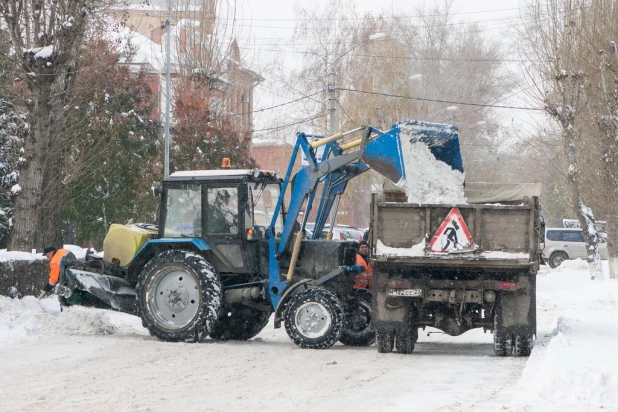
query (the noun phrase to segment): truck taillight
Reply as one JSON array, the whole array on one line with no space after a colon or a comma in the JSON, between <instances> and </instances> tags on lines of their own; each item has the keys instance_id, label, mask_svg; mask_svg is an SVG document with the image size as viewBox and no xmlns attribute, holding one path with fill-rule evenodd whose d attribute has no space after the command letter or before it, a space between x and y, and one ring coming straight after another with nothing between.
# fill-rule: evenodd
<instances>
[{"instance_id":1,"label":"truck taillight","mask_svg":"<svg viewBox=\"0 0 618 412\"><path fill-rule=\"evenodd\" d=\"M391 288L402 288L407 289L411 288L411 284L410 280L394 278L395 279L390 279L388 282L388 287Z\"/></svg>"},{"instance_id":2,"label":"truck taillight","mask_svg":"<svg viewBox=\"0 0 618 412\"><path fill-rule=\"evenodd\" d=\"M511 282L496 282L495 287L496 289L503 290L516 290L517 288L517 283Z\"/></svg>"}]
</instances>

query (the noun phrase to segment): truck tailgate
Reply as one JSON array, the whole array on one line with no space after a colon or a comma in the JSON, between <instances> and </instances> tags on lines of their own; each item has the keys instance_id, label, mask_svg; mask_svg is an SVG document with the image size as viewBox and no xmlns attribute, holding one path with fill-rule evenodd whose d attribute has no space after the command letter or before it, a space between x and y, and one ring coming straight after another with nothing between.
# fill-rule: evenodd
<instances>
[{"instance_id":1,"label":"truck tailgate","mask_svg":"<svg viewBox=\"0 0 618 412\"><path fill-rule=\"evenodd\" d=\"M489 204L469 204L453 205L417 204L373 201L372 206L372 226L374 230L372 236L373 255L378 262L387 262L394 265L410 265L416 267L457 267L461 269L469 268L477 271L481 269L521 269L529 268L533 274L538 270L538 238L535 234L535 214L538 213L537 198L526 198L521 204L515 205ZM453 208L458 209L474 243L474 251L462 252L431 252L427 246Z\"/></svg>"}]
</instances>

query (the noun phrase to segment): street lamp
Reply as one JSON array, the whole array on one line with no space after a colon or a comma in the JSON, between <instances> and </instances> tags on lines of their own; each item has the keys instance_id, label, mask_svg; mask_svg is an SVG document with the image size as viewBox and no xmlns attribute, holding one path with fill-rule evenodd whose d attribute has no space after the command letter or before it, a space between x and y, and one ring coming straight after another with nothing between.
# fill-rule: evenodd
<instances>
[{"instance_id":1,"label":"street lamp","mask_svg":"<svg viewBox=\"0 0 618 412\"><path fill-rule=\"evenodd\" d=\"M366 42L384 39L387 35L384 33L373 33L365 39L359 42L337 57L330 65L330 69L328 75L328 84L327 88L328 92L329 112L328 123L329 121L329 128L328 133L331 135L337 132L338 128L336 113L337 98L336 93L336 74L334 71L334 65L342 58L353 50Z\"/></svg>"}]
</instances>

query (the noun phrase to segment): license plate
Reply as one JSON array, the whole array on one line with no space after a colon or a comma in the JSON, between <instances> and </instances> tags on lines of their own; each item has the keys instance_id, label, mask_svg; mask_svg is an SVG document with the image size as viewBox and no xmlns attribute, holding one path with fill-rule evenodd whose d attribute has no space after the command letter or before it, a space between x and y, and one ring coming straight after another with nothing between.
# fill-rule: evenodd
<instances>
[{"instance_id":1,"label":"license plate","mask_svg":"<svg viewBox=\"0 0 618 412\"><path fill-rule=\"evenodd\" d=\"M387 295L392 296L403 296L414 297L418 297L422 296L422 289L388 289L387 294Z\"/></svg>"}]
</instances>

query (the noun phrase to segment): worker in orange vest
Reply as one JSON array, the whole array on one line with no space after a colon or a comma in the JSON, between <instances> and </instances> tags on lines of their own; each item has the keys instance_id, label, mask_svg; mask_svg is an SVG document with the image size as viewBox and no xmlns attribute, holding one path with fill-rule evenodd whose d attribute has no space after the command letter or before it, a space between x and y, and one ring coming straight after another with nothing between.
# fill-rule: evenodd
<instances>
[{"instance_id":1,"label":"worker in orange vest","mask_svg":"<svg viewBox=\"0 0 618 412\"><path fill-rule=\"evenodd\" d=\"M45 248L43 251L44 256L50 261L50 268L49 279L43 290L46 292L52 291L62 278L67 261L69 258L75 260L73 253L66 249L58 249L55 247L51 246Z\"/></svg>"},{"instance_id":2,"label":"worker in orange vest","mask_svg":"<svg viewBox=\"0 0 618 412\"><path fill-rule=\"evenodd\" d=\"M361 241L359 244L359 248L356 257L356 265L364 267L364 271L356 275L355 276L355 284L352 286L356 289L366 289L373 290L373 270L369 262L368 255L369 257L369 247L367 241Z\"/></svg>"}]
</instances>

